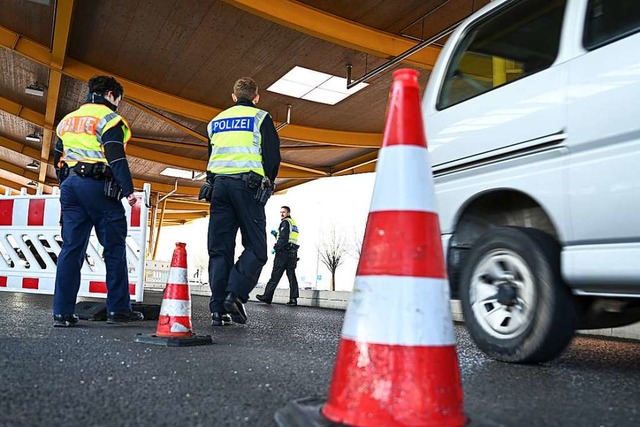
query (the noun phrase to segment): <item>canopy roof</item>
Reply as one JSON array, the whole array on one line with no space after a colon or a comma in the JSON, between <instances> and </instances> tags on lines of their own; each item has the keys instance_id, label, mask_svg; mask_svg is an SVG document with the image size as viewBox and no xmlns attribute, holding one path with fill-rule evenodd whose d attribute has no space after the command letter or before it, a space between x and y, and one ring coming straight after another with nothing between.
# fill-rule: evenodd
<instances>
[{"instance_id":1,"label":"canopy roof","mask_svg":"<svg viewBox=\"0 0 640 427\"><path fill-rule=\"evenodd\" d=\"M366 79L367 87L333 106L273 93L266 89L297 65L344 78L350 64L354 81L460 21L490 0L351 0L224 0L194 1L172 0L0 0L0 62L2 69L0 87L0 186L17 190L32 181L42 184L44 193L50 193L57 183L52 164L55 126L61 118L82 103L86 95L86 81L94 75L107 74L115 76L125 87L125 97L118 112L130 122L134 137L126 150L137 189L148 181L159 198L176 189L168 199L163 223L180 223L208 215L208 205L195 201L202 180L159 175L167 166L192 171L194 176L205 170L207 151L206 124L220 111L232 105L231 94L233 83L241 76L253 76L260 88L260 108L269 111L279 127L283 160L276 184L280 191L316 178L374 171L381 139L392 71L405 66L420 70L420 86L424 87L443 40L419 50L385 70ZM44 97L24 93L29 84L45 87ZM41 141L25 141L26 135L39 134ZM25 167L34 160L41 165L33 170ZM286 122L290 104L290 123Z\"/></svg>"}]
</instances>

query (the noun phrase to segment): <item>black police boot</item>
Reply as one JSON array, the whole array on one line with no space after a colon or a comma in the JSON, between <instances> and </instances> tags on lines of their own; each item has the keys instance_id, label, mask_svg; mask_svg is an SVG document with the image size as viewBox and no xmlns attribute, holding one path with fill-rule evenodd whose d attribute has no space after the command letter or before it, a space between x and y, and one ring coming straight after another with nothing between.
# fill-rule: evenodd
<instances>
[{"instance_id":1,"label":"black police boot","mask_svg":"<svg viewBox=\"0 0 640 427\"><path fill-rule=\"evenodd\" d=\"M58 315L54 315L54 321L53 326L56 327L71 327L75 325L79 322L79 317L74 314L68 315L64 315L56 314Z\"/></svg>"},{"instance_id":2,"label":"black police boot","mask_svg":"<svg viewBox=\"0 0 640 427\"><path fill-rule=\"evenodd\" d=\"M297 301L294 297L294 299L290 299L286 304L288 306L297 306Z\"/></svg>"},{"instance_id":3,"label":"black police boot","mask_svg":"<svg viewBox=\"0 0 640 427\"><path fill-rule=\"evenodd\" d=\"M224 326L231 325L232 323L232 319L230 313L214 312L212 314L212 326Z\"/></svg>"},{"instance_id":4,"label":"black police boot","mask_svg":"<svg viewBox=\"0 0 640 427\"><path fill-rule=\"evenodd\" d=\"M107 315L107 324L124 324L129 323L135 321L141 321L145 319L143 313L136 311L131 311L129 312L109 312Z\"/></svg>"},{"instance_id":5,"label":"black police boot","mask_svg":"<svg viewBox=\"0 0 640 427\"><path fill-rule=\"evenodd\" d=\"M255 297L260 301L267 304L271 304L272 302L271 300L267 299L265 295L263 294L259 294Z\"/></svg>"},{"instance_id":6,"label":"black police boot","mask_svg":"<svg viewBox=\"0 0 640 427\"><path fill-rule=\"evenodd\" d=\"M247 315L242 301L234 292L229 292L223 303L224 307L231 316L232 320L236 323L245 324L247 320Z\"/></svg>"}]
</instances>

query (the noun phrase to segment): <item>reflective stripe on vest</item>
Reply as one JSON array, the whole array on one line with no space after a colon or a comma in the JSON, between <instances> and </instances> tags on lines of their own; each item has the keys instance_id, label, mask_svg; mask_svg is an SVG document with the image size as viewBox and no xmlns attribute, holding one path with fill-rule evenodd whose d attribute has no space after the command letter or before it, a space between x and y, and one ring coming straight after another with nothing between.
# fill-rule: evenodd
<instances>
[{"instance_id":1,"label":"reflective stripe on vest","mask_svg":"<svg viewBox=\"0 0 640 427\"><path fill-rule=\"evenodd\" d=\"M297 244L298 237L299 235L298 228L294 220L290 217L284 219L289 223L290 228L289 233L289 243L296 244Z\"/></svg>"},{"instance_id":2,"label":"reflective stripe on vest","mask_svg":"<svg viewBox=\"0 0 640 427\"><path fill-rule=\"evenodd\" d=\"M106 106L101 104L84 104L79 108L65 116L56 128L56 135L62 139L64 152L61 161L73 166L78 162L99 163L107 163L102 148L102 143L107 141L102 141L102 137L106 131L122 122L123 126L125 147L131 136L131 131L126 120Z\"/></svg>"},{"instance_id":3,"label":"reflective stripe on vest","mask_svg":"<svg viewBox=\"0 0 640 427\"><path fill-rule=\"evenodd\" d=\"M262 160L262 138L260 132L260 127L268 112L252 107L237 105L226 110L217 115L209 124L207 128L212 148L207 168L209 172L216 174L235 174L253 171L262 176L265 176Z\"/></svg>"}]
</instances>

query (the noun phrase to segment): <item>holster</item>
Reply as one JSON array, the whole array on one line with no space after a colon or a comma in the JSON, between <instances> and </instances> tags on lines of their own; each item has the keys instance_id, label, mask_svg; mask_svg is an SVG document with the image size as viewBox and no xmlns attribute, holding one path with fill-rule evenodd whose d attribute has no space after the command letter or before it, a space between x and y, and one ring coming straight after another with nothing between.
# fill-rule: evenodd
<instances>
[{"instance_id":1,"label":"holster","mask_svg":"<svg viewBox=\"0 0 640 427\"><path fill-rule=\"evenodd\" d=\"M106 197L111 199L118 200L122 199L122 190L113 177L105 178L104 185L104 193Z\"/></svg>"}]
</instances>

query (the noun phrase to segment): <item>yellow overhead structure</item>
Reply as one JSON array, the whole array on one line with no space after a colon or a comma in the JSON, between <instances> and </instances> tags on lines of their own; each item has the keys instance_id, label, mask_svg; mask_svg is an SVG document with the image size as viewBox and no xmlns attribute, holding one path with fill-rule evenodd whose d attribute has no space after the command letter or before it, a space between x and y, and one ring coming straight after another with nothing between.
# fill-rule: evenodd
<instances>
[{"instance_id":1,"label":"yellow overhead structure","mask_svg":"<svg viewBox=\"0 0 640 427\"><path fill-rule=\"evenodd\" d=\"M127 146L127 154L136 157L175 167L201 171L206 170L206 160L198 160L187 158L181 156L160 152L131 144ZM0 97L0 109L8 113L22 118L37 126L45 127L45 116L10 100ZM282 162L278 177L284 178L310 178L329 175L326 171L316 169L290 163ZM41 153L36 156L32 156L34 160L40 160ZM145 139L144 142L152 143L155 141L150 139ZM49 159L44 161L50 163Z\"/></svg>"},{"instance_id":2,"label":"yellow overhead structure","mask_svg":"<svg viewBox=\"0 0 640 427\"><path fill-rule=\"evenodd\" d=\"M222 0L227 3L238 8L284 26L320 39L349 48L383 58L388 58L398 56L418 44L414 41L371 28L316 9L294 0L271 0L267 1L245 0ZM440 50L436 47L429 46L411 55L405 62L426 69L432 69Z\"/></svg>"},{"instance_id":3,"label":"yellow overhead structure","mask_svg":"<svg viewBox=\"0 0 640 427\"><path fill-rule=\"evenodd\" d=\"M222 109L189 100L154 89L94 67L71 58L66 58L61 73L82 81L87 81L93 76L103 74L110 74L120 81L125 89L126 97L138 101L148 104L166 111L202 121L207 122L217 115ZM279 132L280 136L286 139L310 143L354 147L380 147L382 139L382 134L331 130L289 124ZM8 49L51 68L52 54L46 47L23 37L19 34L4 27L0 26L0 47Z\"/></svg>"},{"instance_id":4,"label":"yellow overhead structure","mask_svg":"<svg viewBox=\"0 0 640 427\"><path fill-rule=\"evenodd\" d=\"M39 182L44 183L46 176L52 140L55 135L53 130L62 76L61 70L62 70L65 58L74 4L74 0L58 0L56 3L56 9L54 21L54 30L51 57L46 109L43 130L43 135L40 159Z\"/></svg>"}]
</instances>

